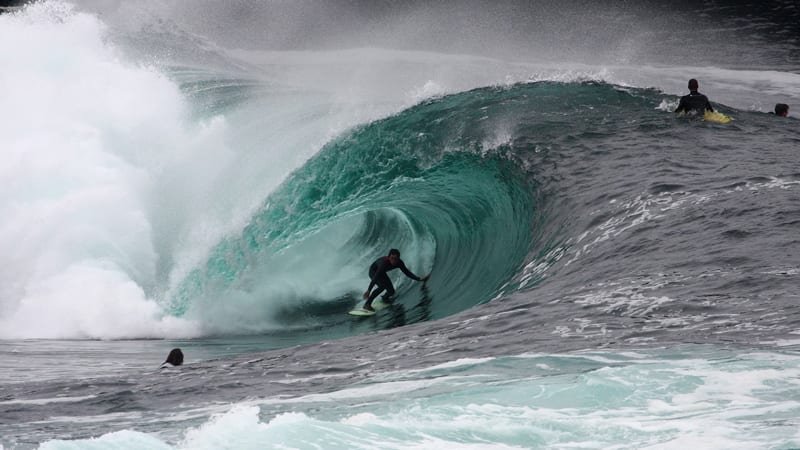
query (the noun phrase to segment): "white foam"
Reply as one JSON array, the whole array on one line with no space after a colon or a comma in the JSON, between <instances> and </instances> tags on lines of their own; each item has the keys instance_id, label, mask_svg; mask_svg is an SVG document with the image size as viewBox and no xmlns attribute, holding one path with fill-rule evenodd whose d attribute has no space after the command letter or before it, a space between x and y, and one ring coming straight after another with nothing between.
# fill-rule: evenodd
<instances>
[{"instance_id":1,"label":"white foam","mask_svg":"<svg viewBox=\"0 0 800 450\"><path fill-rule=\"evenodd\" d=\"M157 438L144 433L128 430L124 430L116 432L110 433L101 436L81 441L78 447L75 442L66 440L54 440L43 443L39 448L41 450L70 450L78 448L85 449L103 449L112 448L124 450L125 449L142 449L165 450L174 448Z\"/></svg>"},{"instance_id":2,"label":"white foam","mask_svg":"<svg viewBox=\"0 0 800 450\"><path fill-rule=\"evenodd\" d=\"M0 338L53 337L94 337L109 338L151 336L194 335L192 323L163 317L154 300L142 288L153 284L157 259L148 205L153 175L163 161L159 157L193 133L183 128L185 106L179 90L155 70L127 65L104 40L104 26L92 15L74 13L66 3L46 2L30 5L18 14L0 16L0 41L17 43L0 48L0 84L6 86L0 118L0 145L4 150L4 162L0 169L0 179L5 187L0 194L0 255L5 270L0 275Z\"/></svg>"},{"instance_id":3,"label":"white foam","mask_svg":"<svg viewBox=\"0 0 800 450\"><path fill-rule=\"evenodd\" d=\"M423 372L432 371L475 366L483 364L494 360L496 358L489 357L487 358L461 358L456 360L443 363L417 370L411 371L412 372Z\"/></svg>"},{"instance_id":4,"label":"white foam","mask_svg":"<svg viewBox=\"0 0 800 450\"><path fill-rule=\"evenodd\" d=\"M379 441L381 448L613 448L624 445L640 448L789 448L799 437L791 422L800 408L800 399L796 398L800 370L797 355L765 352L730 355L702 347L676 351L667 358L642 352L609 353L597 351L563 355L531 354L514 357L514 364L501 363L502 371L485 371L485 364L471 365L464 372L482 379L482 383L465 384L462 376L374 383L361 389L347 388L333 392L279 400L274 398L256 399L230 406L220 405L186 414L170 423L180 427L180 420L214 414L199 426L185 430L174 448L259 448L282 445L291 448L373 448ZM106 445L117 436L120 448L130 448L126 442L152 438L145 435L111 434L101 437ZM547 358L550 371L542 375L529 369L543 365L539 358ZM428 376L423 371L400 376ZM575 364L575 359L584 359L589 365ZM434 384L436 389L419 391ZM465 366L455 365L460 374ZM79 441L80 446L96 441Z\"/></svg>"},{"instance_id":5,"label":"white foam","mask_svg":"<svg viewBox=\"0 0 800 450\"><path fill-rule=\"evenodd\" d=\"M0 405L24 404L31 405L42 405L54 403L67 403L78 402L97 397L94 395L87 395L89 396L71 397L61 397L37 399L23 399L3 401L0 402Z\"/></svg>"}]
</instances>

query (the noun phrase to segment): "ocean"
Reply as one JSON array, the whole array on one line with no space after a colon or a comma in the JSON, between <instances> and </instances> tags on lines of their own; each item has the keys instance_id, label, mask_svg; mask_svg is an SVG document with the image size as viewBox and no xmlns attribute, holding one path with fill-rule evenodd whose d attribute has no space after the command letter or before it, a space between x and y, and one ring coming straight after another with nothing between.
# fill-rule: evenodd
<instances>
[{"instance_id":1,"label":"ocean","mask_svg":"<svg viewBox=\"0 0 800 450\"><path fill-rule=\"evenodd\" d=\"M794 2L612 2L556 1L330 2L231 1L119 2L45 0L0 15L0 217L0 449L458 449L800 449L800 168L800 7ZM371 262L397 247L410 271L431 277L424 285L391 271L399 295L392 305L367 318L346 314L361 304ZM672 113L693 77L716 108L734 120L726 125ZM159 368L172 348L182 348L185 365ZM770 114L776 102L791 106L788 119Z\"/></svg>"}]
</instances>

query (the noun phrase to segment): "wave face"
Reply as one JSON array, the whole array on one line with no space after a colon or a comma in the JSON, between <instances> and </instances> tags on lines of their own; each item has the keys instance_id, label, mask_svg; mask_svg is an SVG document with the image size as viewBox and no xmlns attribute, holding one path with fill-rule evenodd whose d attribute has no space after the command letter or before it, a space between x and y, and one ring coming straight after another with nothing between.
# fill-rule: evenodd
<instances>
[{"instance_id":1,"label":"wave face","mask_svg":"<svg viewBox=\"0 0 800 450\"><path fill-rule=\"evenodd\" d=\"M214 249L205 267L190 274L169 305L174 313L204 314L224 297L231 304L230 292L239 292L273 313L305 316L330 315L332 309L343 313L354 304L348 297L358 295L367 286L366 269L373 260L394 247L402 249L407 266L421 275L433 272L431 281L422 293L399 278L399 302L416 304L407 311L395 307L391 321L400 324L440 318L492 299L517 271L533 239L536 210L536 186L517 163L508 141L513 137L499 116L517 117L552 86L480 90L424 102L397 115L360 127L335 139L272 193L238 238L228 238ZM530 95L529 101L515 101ZM235 303L229 307L240 310Z\"/></svg>"},{"instance_id":2,"label":"wave face","mask_svg":"<svg viewBox=\"0 0 800 450\"><path fill-rule=\"evenodd\" d=\"M547 298L551 285L580 289L612 268L650 278L676 264L668 247L649 250L645 261L624 233L644 223L661 230L659 209L729 197L739 186L794 186L797 170L776 171L769 167L727 172L726 182L716 186L718 174L679 169L699 156L680 153L703 141L711 151L734 149L724 157L739 159L744 148L784 149L786 134L747 134L772 126L763 115L722 105L742 123L720 130L677 120L669 113L677 99L659 89L633 88L625 80L648 79L668 88L683 71L655 68L593 68L572 63L557 67L418 52L362 50L328 52L224 51L197 37L167 28L158 33L108 31L95 15L80 13L67 4L47 2L3 18L5 34L34 32L28 46L5 51L16 89L3 121L9 152L3 206L7 225L1 239L9 259L0 300L3 337L179 337L262 334L268 347L348 335L446 317L501 298ZM433 276L423 291L400 275L398 305L374 322L353 327L344 312L358 303L370 262L391 248L400 248L411 270ZM719 98L740 106L770 91L798 95L796 74L705 68L708 78L728 80L728 88L712 85ZM170 64L142 65L142 51L174 55ZM703 221L688 225L697 242L710 242ZM604 241L632 251L600 252ZM744 94L755 82L762 87L757 97ZM206 68L178 62L206 59ZM559 311L555 317L581 315L575 311ZM750 228L743 223L731 236Z\"/></svg>"},{"instance_id":3,"label":"wave face","mask_svg":"<svg viewBox=\"0 0 800 450\"><path fill-rule=\"evenodd\" d=\"M210 333L256 332L276 334L281 342L301 342L436 319L469 310L468 316L480 316L493 310L535 305L540 318L522 315L514 327L544 321L553 326L541 338L558 347L561 339L580 335L605 340L610 333L625 341L695 337L706 342L723 333L727 339L767 339L793 332L790 323L754 316L752 298L740 296L753 270L764 275L756 284L774 307L786 308L786 275L794 272L791 255L774 253L775 246L793 246L791 237L780 232L793 224L790 204L800 171L790 168L775 172L771 161L789 161L793 131L769 133L774 117L722 107L746 124L724 128L670 114L676 100L657 91L590 82L536 82L477 89L430 99L396 114L340 134L278 186L255 211L241 233L227 237L210 251L207 261L189 273L167 296L170 314L202 321ZM358 301L370 262L391 247L401 248L412 271L434 275L424 290L399 277L399 303L368 325L359 328L341 317ZM770 208L780 212L768 223L752 222L763 208L745 192L767 192ZM753 162L745 169L738 165L717 166L713 160L747 160L746 152L756 143L768 160ZM731 214L731 205L754 201L751 214ZM736 318L722 333L718 328L719 314ZM494 299L507 306L471 310ZM696 151L696 142L704 142L704 152ZM737 335L737 328L746 327L749 333ZM683 237L668 239L676 231Z\"/></svg>"}]
</instances>

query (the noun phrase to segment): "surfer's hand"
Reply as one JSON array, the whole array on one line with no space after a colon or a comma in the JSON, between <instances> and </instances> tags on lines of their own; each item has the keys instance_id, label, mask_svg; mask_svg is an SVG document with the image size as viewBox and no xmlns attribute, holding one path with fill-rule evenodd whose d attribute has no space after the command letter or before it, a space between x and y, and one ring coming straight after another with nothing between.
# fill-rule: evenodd
<instances>
[{"instance_id":1,"label":"surfer's hand","mask_svg":"<svg viewBox=\"0 0 800 450\"><path fill-rule=\"evenodd\" d=\"M424 276L426 277L421 278L421 280L423 283L428 282L426 281L430 278L430 274L428 275Z\"/></svg>"},{"instance_id":2,"label":"surfer's hand","mask_svg":"<svg viewBox=\"0 0 800 450\"><path fill-rule=\"evenodd\" d=\"M365 299L368 299L369 295L369 291L367 291L365 292L364 293L362 297Z\"/></svg>"}]
</instances>

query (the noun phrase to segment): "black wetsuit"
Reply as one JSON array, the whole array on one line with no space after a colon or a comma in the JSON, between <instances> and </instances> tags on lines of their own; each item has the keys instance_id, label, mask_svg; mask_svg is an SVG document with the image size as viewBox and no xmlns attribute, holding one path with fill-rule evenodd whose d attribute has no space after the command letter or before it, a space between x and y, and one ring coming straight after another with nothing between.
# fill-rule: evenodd
<instances>
[{"instance_id":1,"label":"black wetsuit","mask_svg":"<svg viewBox=\"0 0 800 450\"><path fill-rule=\"evenodd\" d=\"M369 276L371 280L368 291L372 291L369 296L368 300L366 301L365 306L371 306L372 302L381 292L386 291L385 299L394 295L395 290L387 272L398 268L408 277L417 281L421 281L421 278L409 271L403 261L398 258L398 264L393 266L386 255L377 259L369 268ZM371 290L376 284L378 288L373 291Z\"/></svg>"},{"instance_id":2,"label":"black wetsuit","mask_svg":"<svg viewBox=\"0 0 800 450\"><path fill-rule=\"evenodd\" d=\"M681 97L680 102L675 111L676 113L683 112L689 113L693 111L702 114L707 110L712 112L714 111L707 97L704 95L696 91L691 91L688 95Z\"/></svg>"}]
</instances>

